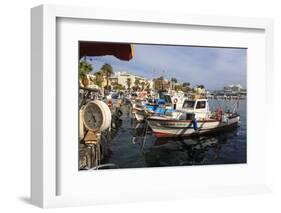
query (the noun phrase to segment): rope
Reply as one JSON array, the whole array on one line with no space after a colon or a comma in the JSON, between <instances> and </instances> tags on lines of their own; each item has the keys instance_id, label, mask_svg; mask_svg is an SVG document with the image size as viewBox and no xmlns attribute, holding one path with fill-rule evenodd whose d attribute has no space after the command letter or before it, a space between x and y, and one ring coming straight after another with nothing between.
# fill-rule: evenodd
<instances>
[{"instance_id":1,"label":"rope","mask_svg":"<svg viewBox=\"0 0 281 213\"><path fill-rule=\"evenodd\" d=\"M145 132L144 137L141 150L143 151L146 141L147 134L148 124L146 121Z\"/></svg>"}]
</instances>

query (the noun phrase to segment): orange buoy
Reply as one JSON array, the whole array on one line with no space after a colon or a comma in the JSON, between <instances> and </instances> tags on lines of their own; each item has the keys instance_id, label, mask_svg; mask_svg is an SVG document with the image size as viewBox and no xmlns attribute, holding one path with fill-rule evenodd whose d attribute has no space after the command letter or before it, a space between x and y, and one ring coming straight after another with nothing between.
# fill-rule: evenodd
<instances>
[{"instance_id":1,"label":"orange buoy","mask_svg":"<svg viewBox=\"0 0 281 213\"><path fill-rule=\"evenodd\" d=\"M112 99L108 100L108 107L111 108L112 106L112 100L110 100Z\"/></svg>"}]
</instances>

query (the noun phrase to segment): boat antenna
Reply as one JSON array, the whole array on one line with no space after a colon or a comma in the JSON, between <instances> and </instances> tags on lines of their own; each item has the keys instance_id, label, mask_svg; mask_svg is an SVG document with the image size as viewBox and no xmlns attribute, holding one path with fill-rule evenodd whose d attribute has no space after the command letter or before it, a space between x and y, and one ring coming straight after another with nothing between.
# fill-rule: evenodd
<instances>
[{"instance_id":1,"label":"boat antenna","mask_svg":"<svg viewBox=\"0 0 281 213\"><path fill-rule=\"evenodd\" d=\"M238 111L240 104L239 105L240 101L240 94L238 94L237 108L236 113Z\"/></svg>"}]
</instances>

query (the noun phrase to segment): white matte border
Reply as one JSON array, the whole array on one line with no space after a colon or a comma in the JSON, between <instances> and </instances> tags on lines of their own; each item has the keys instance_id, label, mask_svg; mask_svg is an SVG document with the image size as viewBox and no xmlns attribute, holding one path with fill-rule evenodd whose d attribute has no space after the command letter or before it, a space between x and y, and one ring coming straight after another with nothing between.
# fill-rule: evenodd
<instances>
[{"instance_id":1,"label":"white matte border","mask_svg":"<svg viewBox=\"0 0 281 213\"><path fill-rule=\"evenodd\" d=\"M139 13L135 11L110 11L110 17L102 13L99 9L70 7L46 6L33 9L34 18L43 17L37 21L43 23L41 35L40 30L34 28L40 25L37 23L33 24L33 37L38 38L42 38L42 43L33 43L39 47L34 50L42 61L36 62L33 55L32 68L33 77L36 69L42 72L43 89L34 83L35 90L38 86L38 93L43 96L43 100L34 100L38 96L32 95L32 102L33 108L37 106L41 107L43 112L43 121L39 120L33 120L34 126L37 124L38 128L42 127L43 131L41 135L36 134L32 127L32 146L39 154L32 156L32 176L34 181L32 184L32 201L34 204L46 207L66 205L70 206L73 205L97 203L137 201L146 199L145 194L130 194L130 190L121 196L118 191L112 192L112 196L106 200L102 197L89 196L85 195L74 196L68 193L60 196L56 196L56 142L56 90L56 62L55 53L56 43L55 39L56 31L56 17L97 19L134 21L141 22L155 22L155 27L159 22L166 27L165 23L188 24L204 26L219 26L228 27L231 32L231 27L246 28L265 30L266 42L262 43L267 45L262 51L266 53L266 64L262 57L263 65L261 76L266 77L268 84L272 76L272 65L267 63L272 61L267 57L272 55L272 43L270 42L272 35L272 24L270 20L264 19L236 18L220 18L212 16L193 16L174 14L165 14ZM158 193L158 197L154 196L154 200L174 198L181 198L196 195L221 194L240 194L267 190L267 181L264 174L261 178L257 178L253 185L249 185L246 181L244 185L215 185L208 188L197 186L189 191L185 191L183 186L167 184L165 189L157 187L152 192ZM190 167L183 167L175 169L173 168L143 170L142 175L147 181L151 181L151 173L157 173L161 176L166 175L171 178L176 178L175 173L184 172L192 168ZM259 90L264 96L266 91L269 96L270 94L268 90L269 86L265 87L264 79ZM119 176L118 171L110 170L109 174L101 175L109 178L110 175ZM124 173L137 177L136 170L124 170ZM175 192L182 196L165 196L165 194ZM135 182L126 182L126 187L134 186ZM207 166L203 171L213 170L214 166ZM200 172L201 168L193 166L192 170ZM39 139L39 145L35 146L34 138ZM262 169L270 167L266 161ZM85 178L89 174L83 173L80 177ZM265 146L268 146L268 138L265 138ZM148 192L144 186L143 193ZM36 75L33 84L36 79L41 78ZM267 71L263 68L267 65ZM250 79L248 77L248 88ZM247 168L242 166L246 172ZM95 174L102 174L100 171ZM33 113L33 117L38 114ZM167 172L168 170L177 172ZM112 41L113 37L108 39ZM260 108L264 109L265 105Z\"/></svg>"},{"instance_id":2,"label":"white matte border","mask_svg":"<svg viewBox=\"0 0 281 213\"><path fill-rule=\"evenodd\" d=\"M58 52L57 57L58 61L57 74L59 80L58 91L58 112L57 117L60 122L58 129L60 136L56 142L60 144L59 163L59 178L58 191L59 195L90 195L102 201L115 196L116 200L120 198L119 193L123 194L123 199L131 199L137 194L138 198L142 193L144 199L149 200L170 192L177 193L181 190L188 191L195 186L204 188L252 184L261 184L265 182L265 152L264 147L265 135L255 134L264 131L264 125L260 125L260 117L255 115L266 110L265 103L260 100L265 100L265 59L264 55L265 49L265 34L264 30L238 29L230 29L214 27L201 27L181 25L171 27L164 25L157 26L149 23L136 23L73 19L57 19L57 46ZM155 168L104 170L85 172L77 172L78 152L77 142L78 134L77 128L78 96L78 87L72 87L78 82L77 75L78 60L77 55L79 40L88 41L104 41L182 45L228 47L240 47L247 48L248 99L247 128L247 164L200 166L194 166ZM106 188L112 190L109 196ZM97 181L98 184L93 184L93 180ZM149 196L144 193L150 191Z\"/></svg>"}]
</instances>

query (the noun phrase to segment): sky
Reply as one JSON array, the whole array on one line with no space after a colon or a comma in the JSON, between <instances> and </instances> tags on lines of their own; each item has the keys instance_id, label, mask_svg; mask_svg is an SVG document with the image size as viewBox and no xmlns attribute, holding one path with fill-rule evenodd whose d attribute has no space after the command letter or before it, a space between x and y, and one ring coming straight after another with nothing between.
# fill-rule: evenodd
<instances>
[{"instance_id":1,"label":"sky","mask_svg":"<svg viewBox=\"0 0 281 213\"><path fill-rule=\"evenodd\" d=\"M94 72L98 71L104 63L110 63L114 72L125 71L132 74L140 75L148 79L152 79L163 75L167 79L176 78L180 82L190 82L191 85L203 85L210 90L216 90L223 89L223 86L230 84L240 84L244 88L246 88L246 71L247 49L237 48L226 48L204 47L187 46L149 45L135 44L134 58L129 61L123 61L111 56L87 57L87 59L93 66Z\"/></svg>"}]
</instances>

